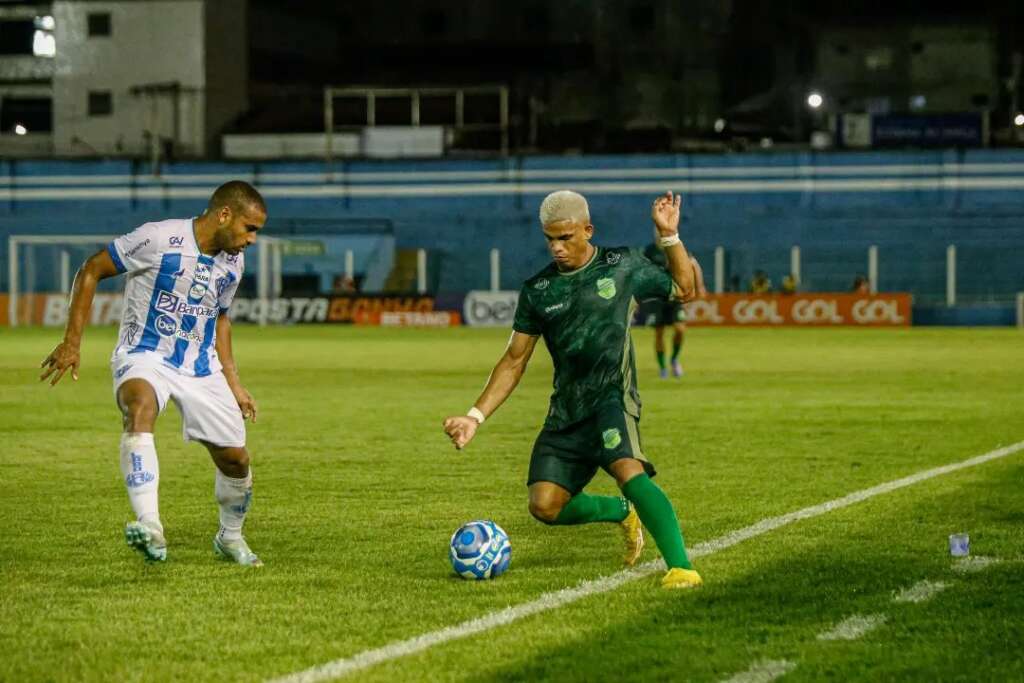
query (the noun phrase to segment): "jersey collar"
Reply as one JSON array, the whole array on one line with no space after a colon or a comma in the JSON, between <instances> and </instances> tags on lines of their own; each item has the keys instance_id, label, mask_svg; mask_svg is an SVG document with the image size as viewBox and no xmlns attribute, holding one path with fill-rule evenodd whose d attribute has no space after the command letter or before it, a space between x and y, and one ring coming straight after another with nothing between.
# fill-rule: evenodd
<instances>
[{"instance_id":1,"label":"jersey collar","mask_svg":"<svg viewBox=\"0 0 1024 683\"><path fill-rule=\"evenodd\" d=\"M574 270L566 272L558 271L558 274L562 276L572 276L581 272L586 269L597 259L601 247L594 245L594 252L589 260L585 264Z\"/></svg>"}]
</instances>

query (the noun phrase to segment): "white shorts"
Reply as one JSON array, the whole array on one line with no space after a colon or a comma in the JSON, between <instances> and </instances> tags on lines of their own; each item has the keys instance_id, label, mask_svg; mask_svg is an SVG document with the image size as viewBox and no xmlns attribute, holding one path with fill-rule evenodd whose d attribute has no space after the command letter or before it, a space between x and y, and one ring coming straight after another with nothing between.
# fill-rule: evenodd
<instances>
[{"instance_id":1,"label":"white shorts","mask_svg":"<svg viewBox=\"0 0 1024 683\"><path fill-rule=\"evenodd\" d=\"M161 414L169 399L174 401L182 416L182 435L184 440L203 441L222 447L244 447L246 439L245 425L241 411L221 371L204 377L194 377L182 374L163 365L160 359L145 353L127 355L120 355L112 360L111 367L113 378L115 402L119 386L130 379L142 379L151 385L155 392Z\"/></svg>"}]
</instances>

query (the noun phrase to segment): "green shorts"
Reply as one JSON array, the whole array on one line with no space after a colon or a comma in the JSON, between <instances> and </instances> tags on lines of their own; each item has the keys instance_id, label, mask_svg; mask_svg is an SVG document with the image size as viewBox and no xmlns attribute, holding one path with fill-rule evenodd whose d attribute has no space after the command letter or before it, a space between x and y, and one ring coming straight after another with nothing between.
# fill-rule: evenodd
<instances>
[{"instance_id":1,"label":"green shorts","mask_svg":"<svg viewBox=\"0 0 1024 683\"><path fill-rule=\"evenodd\" d=\"M683 304L678 301L668 301L660 305L660 310L657 312L655 325L662 326L670 326L676 323L685 323L687 320L687 313Z\"/></svg>"},{"instance_id":2,"label":"green shorts","mask_svg":"<svg viewBox=\"0 0 1024 683\"><path fill-rule=\"evenodd\" d=\"M542 481L552 482L568 490L572 496L577 494L589 483L600 467L608 471L608 466L615 461L624 458L635 458L640 460L647 474L653 477L656 473L654 466L643 456L637 419L616 406L599 410L589 418L559 430L544 428L537 437L531 456L527 485Z\"/></svg>"},{"instance_id":3,"label":"green shorts","mask_svg":"<svg viewBox=\"0 0 1024 683\"><path fill-rule=\"evenodd\" d=\"M646 325L663 326L670 326L680 322L686 323L687 313L683 304L675 300L665 301L657 300L645 301L641 306L640 320Z\"/></svg>"}]
</instances>

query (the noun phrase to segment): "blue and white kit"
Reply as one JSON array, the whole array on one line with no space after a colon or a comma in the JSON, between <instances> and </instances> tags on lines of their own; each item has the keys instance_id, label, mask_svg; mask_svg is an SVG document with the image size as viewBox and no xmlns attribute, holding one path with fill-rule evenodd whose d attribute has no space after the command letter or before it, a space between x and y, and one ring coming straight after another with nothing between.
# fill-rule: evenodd
<instances>
[{"instance_id":1,"label":"blue and white kit","mask_svg":"<svg viewBox=\"0 0 1024 683\"><path fill-rule=\"evenodd\" d=\"M243 272L244 256L222 252L212 257L201 253L194 234L193 219L175 219L144 224L111 242L106 249L118 270L126 275L123 311L117 344L111 359L115 396L119 386L129 379L140 378L153 385L162 412L168 399L174 400L183 415L183 437L187 440L202 440L221 446L245 446L245 428L240 409L224 377L216 349L216 323L219 316L227 314Z\"/></svg>"}]
</instances>

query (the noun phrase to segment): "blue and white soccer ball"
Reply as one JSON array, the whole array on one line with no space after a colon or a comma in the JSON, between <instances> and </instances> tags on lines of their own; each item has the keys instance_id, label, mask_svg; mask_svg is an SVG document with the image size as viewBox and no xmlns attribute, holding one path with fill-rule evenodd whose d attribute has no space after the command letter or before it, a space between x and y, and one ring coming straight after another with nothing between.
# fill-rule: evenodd
<instances>
[{"instance_id":1,"label":"blue and white soccer ball","mask_svg":"<svg viewBox=\"0 0 1024 683\"><path fill-rule=\"evenodd\" d=\"M497 577L509 568L511 557L511 546L508 536L500 526L490 520L479 520L466 523L455 532L451 538L449 557L455 571L461 578L478 580Z\"/></svg>"}]
</instances>

